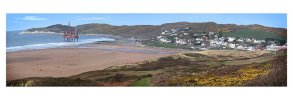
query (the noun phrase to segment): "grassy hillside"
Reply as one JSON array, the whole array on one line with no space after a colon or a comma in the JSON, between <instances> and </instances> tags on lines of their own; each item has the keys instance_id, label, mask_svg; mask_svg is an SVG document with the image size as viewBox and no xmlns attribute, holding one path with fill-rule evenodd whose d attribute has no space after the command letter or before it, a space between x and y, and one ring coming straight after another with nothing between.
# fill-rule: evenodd
<instances>
[{"instance_id":1,"label":"grassy hillside","mask_svg":"<svg viewBox=\"0 0 293 100\"><path fill-rule=\"evenodd\" d=\"M150 79L152 78L148 77L147 78L143 78L136 81L130 84L130 86L150 86Z\"/></svg>"},{"instance_id":2,"label":"grassy hillside","mask_svg":"<svg viewBox=\"0 0 293 100\"><path fill-rule=\"evenodd\" d=\"M215 50L211 51L191 52L168 56L136 63L125 65L119 65L108 67L107 69L87 72L81 74L63 78L30 78L17 80L7 81L7 86L287 86L287 54L286 50L280 51L276 54L260 51L243 51L227 50L219 51Z\"/></svg>"},{"instance_id":3,"label":"grassy hillside","mask_svg":"<svg viewBox=\"0 0 293 100\"><path fill-rule=\"evenodd\" d=\"M38 31L42 31L47 32L47 31L59 33L64 33L68 28L72 28L74 27L70 27L66 25L56 24L57 25L52 25L47 27L41 28L34 28L26 30L26 31L31 32Z\"/></svg>"},{"instance_id":4,"label":"grassy hillside","mask_svg":"<svg viewBox=\"0 0 293 100\"><path fill-rule=\"evenodd\" d=\"M76 78L68 78L64 77L60 78L44 77L42 78L29 78L18 80L11 81L7 82L7 86L95 86L97 85L96 82L89 80L83 80Z\"/></svg>"},{"instance_id":5,"label":"grassy hillside","mask_svg":"<svg viewBox=\"0 0 293 100\"><path fill-rule=\"evenodd\" d=\"M229 36L236 37L253 37L259 40L265 40L265 38L272 38L284 40L288 40L286 38L286 36L281 36L275 33L271 32L267 32L259 30L239 30L241 31L231 32L223 32L222 36L223 35L225 37Z\"/></svg>"},{"instance_id":6,"label":"grassy hillside","mask_svg":"<svg viewBox=\"0 0 293 100\"><path fill-rule=\"evenodd\" d=\"M160 25L134 25L128 26L126 25L118 26L106 24L93 23L91 24L84 24L76 26L74 27L79 30L80 34L107 34L119 36L130 37L135 37L141 39L149 39L153 38L157 36L162 32L166 30L176 29L180 28L183 29L187 26L191 28L193 30L190 32L220 32L218 31L228 32L225 34L230 35L228 34L234 35L231 33L240 33L236 35L240 35L241 33L245 33L245 35L254 35L251 33L255 33L256 38L261 38L261 36L265 36L266 34L270 37L276 36L281 36L286 37L287 35L287 29L283 28L277 28L269 27L258 25L247 25L225 24L219 24L212 22L197 23L183 22L179 22L175 23L168 23ZM34 31L48 31L60 33L64 32L69 26L65 25L55 24L57 25L52 25L47 27L41 28L36 28L25 30L29 32ZM264 33L265 34L260 34L260 33Z\"/></svg>"}]
</instances>

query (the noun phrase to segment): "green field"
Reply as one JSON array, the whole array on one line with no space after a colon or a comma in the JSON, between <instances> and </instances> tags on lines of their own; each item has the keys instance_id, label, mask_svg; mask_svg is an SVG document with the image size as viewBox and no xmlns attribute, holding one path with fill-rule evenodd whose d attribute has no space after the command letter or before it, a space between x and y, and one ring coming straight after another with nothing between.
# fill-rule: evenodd
<instances>
[{"instance_id":1,"label":"green field","mask_svg":"<svg viewBox=\"0 0 293 100\"><path fill-rule=\"evenodd\" d=\"M258 40L265 40L265 38L273 38L277 39L286 40L286 37L279 36L279 35L275 33L262 31L258 30L239 30L241 31L233 32L223 32L222 36L227 37L227 36L236 37L248 37L246 38L252 37L256 38Z\"/></svg>"},{"instance_id":2,"label":"green field","mask_svg":"<svg viewBox=\"0 0 293 100\"><path fill-rule=\"evenodd\" d=\"M145 77L147 78L143 78L138 80L131 84L129 85L132 86L150 86L150 77Z\"/></svg>"},{"instance_id":3,"label":"green field","mask_svg":"<svg viewBox=\"0 0 293 100\"><path fill-rule=\"evenodd\" d=\"M147 40L149 41L143 41L143 44L151 46L160 47L173 48L179 48L180 46L175 45L177 44L165 43L158 41L151 41Z\"/></svg>"}]
</instances>

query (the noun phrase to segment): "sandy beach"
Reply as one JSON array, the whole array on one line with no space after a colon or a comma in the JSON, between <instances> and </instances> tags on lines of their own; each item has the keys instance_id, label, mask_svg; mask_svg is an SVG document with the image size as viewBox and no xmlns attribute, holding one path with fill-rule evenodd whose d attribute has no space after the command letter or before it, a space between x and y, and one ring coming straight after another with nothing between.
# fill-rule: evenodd
<instances>
[{"instance_id":1,"label":"sandy beach","mask_svg":"<svg viewBox=\"0 0 293 100\"><path fill-rule=\"evenodd\" d=\"M108 43L102 43L100 44L91 44L80 46L77 48L59 48L38 50L34 50L13 52L7 52L7 80L12 80L25 78L32 77L64 77L78 74L89 71L99 70L115 65L127 64L132 63L139 62L147 59L151 59L174 54L182 52L179 50L167 49L147 47L134 46L128 45Z\"/></svg>"}]
</instances>

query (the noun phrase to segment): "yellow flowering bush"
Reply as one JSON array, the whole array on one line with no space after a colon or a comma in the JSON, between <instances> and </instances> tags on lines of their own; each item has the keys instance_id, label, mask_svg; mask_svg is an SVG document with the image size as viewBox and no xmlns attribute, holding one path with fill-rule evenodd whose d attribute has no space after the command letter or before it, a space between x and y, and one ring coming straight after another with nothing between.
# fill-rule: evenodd
<instances>
[{"instance_id":1,"label":"yellow flowering bush","mask_svg":"<svg viewBox=\"0 0 293 100\"><path fill-rule=\"evenodd\" d=\"M195 86L240 86L242 85L249 80L251 80L255 78L260 75L265 75L269 73L270 72L269 67L272 65L270 64L265 64L257 67L254 67L254 65L249 65L243 68L229 74L223 75L215 75L211 73L210 73L203 75L196 75L184 77L181 77L173 78L170 82L171 85L176 85Z\"/></svg>"}]
</instances>

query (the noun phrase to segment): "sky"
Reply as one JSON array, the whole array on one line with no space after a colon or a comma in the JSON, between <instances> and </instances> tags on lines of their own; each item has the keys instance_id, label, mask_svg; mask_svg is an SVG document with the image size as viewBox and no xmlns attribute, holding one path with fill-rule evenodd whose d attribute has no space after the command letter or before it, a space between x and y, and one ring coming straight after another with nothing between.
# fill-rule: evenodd
<instances>
[{"instance_id":1,"label":"sky","mask_svg":"<svg viewBox=\"0 0 293 100\"><path fill-rule=\"evenodd\" d=\"M74 26L83 24L94 23L101 23L115 25L158 25L166 23L179 22L185 21L186 22L215 22L219 24L234 24L243 25L258 24L271 27L287 28L287 14L283 13L271 13L267 14L263 13L245 14L240 13L216 14L212 14L190 13L181 13L167 14L163 13L159 14L145 13L128 13L106 14L101 13L97 14L55 14L51 13L39 14L14 13L13 13L7 13L6 16L6 31L25 30L31 28L45 27L56 24L61 24L68 25L68 20Z\"/></svg>"}]
</instances>

